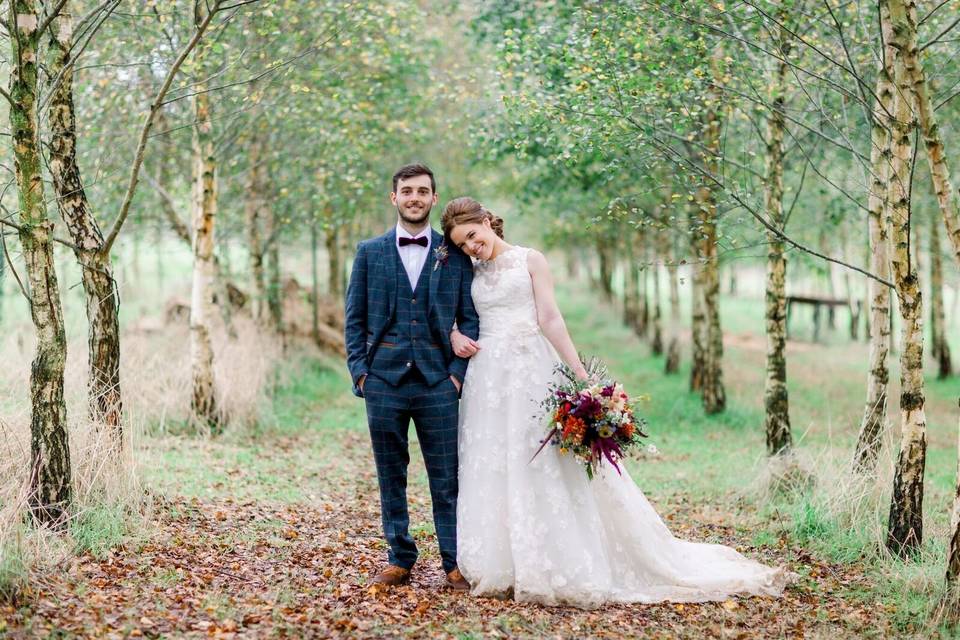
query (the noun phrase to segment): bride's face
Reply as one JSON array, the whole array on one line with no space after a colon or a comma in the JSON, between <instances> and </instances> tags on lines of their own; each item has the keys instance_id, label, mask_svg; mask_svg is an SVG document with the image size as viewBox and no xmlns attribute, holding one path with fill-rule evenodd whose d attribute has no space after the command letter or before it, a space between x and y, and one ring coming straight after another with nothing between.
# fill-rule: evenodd
<instances>
[{"instance_id":1,"label":"bride's face","mask_svg":"<svg viewBox=\"0 0 960 640\"><path fill-rule=\"evenodd\" d=\"M482 223L470 223L457 225L450 232L450 237L454 244L467 254L480 260L491 260L498 237L492 229L488 220L484 219Z\"/></svg>"}]
</instances>

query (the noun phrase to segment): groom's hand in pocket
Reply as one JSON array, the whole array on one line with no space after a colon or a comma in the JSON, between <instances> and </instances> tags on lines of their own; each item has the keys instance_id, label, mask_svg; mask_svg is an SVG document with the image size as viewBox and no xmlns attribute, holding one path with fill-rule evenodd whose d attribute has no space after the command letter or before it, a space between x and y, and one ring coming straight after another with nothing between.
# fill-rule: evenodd
<instances>
[{"instance_id":1,"label":"groom's hand in pocket","mask_svg":"<svg viewBox=\"0 0 960 640\"><path fill-rule=\"evenodd\" d=\"M480 345L474 340L454 329L450 335L451 346L453 351L458 357L467 358L471 357L477 353L480 349Z\"/></svg>"},{"instance_id":2,"label":"groom's hand in pocket","mask_svg":"<svg viewBox=\"0 0 960 640\"><path fill-rule=\"evenodd\" d=\"M458 394L460 393L461 389L462 386L460 382L455 376L451 374L449 377L456 389Z\"/></svg>"}]
</instances>

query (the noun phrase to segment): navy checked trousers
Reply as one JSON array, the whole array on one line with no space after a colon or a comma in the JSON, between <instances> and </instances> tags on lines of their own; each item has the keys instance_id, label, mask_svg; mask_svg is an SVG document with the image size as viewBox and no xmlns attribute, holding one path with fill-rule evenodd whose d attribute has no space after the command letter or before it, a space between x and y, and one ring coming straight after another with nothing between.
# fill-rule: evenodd
<instances>
[{"instance_id":1,"label":"navy checked trousers","mask_svg":"<svg viewBox=\"0 0 960 640\"><path fill-rule=\"evenodd\" d=\"M434 522L444 570L448 572L456 568L456 518L458 487L458 393L452 381L447 378L431 388L415 368L396 387L371 374L365 378L363 390L380 491L382 524L389 547L389 563L410 569L417 559L417 547L409 532L409 518L406 490L409 459L408 441L409 421L413 420L427 471L433 509Z\"/></svg>"}]
</instances>

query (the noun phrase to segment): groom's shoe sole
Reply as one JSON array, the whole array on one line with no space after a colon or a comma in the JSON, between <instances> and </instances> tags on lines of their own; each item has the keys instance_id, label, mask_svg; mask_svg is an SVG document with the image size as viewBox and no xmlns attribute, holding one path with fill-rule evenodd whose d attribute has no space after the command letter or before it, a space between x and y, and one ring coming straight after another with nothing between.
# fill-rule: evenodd
<instances>
[{"instance_id":1,"label":"groom's shoe sole","mask_svg":"<svg viewBox=\"0 0 960 640\"><path fill-rule=\"evenodd\" d=\"M396 586L405 584L409 582L411 577L411 571L397 566L391 565L371 580L371 584L382 584L386 586Z\"/></svg>"}]
</instances>

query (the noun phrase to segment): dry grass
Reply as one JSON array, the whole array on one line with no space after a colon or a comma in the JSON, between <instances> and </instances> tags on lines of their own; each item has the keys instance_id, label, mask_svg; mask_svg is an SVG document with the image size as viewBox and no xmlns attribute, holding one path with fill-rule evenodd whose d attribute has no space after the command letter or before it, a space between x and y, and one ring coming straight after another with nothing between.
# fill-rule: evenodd
<instances>
[{"instance_id":1,"label":"dry grass","mask_svg":"<svg viewBox=\"0 0 960 640\"><path fill-rule=\"evenodd\" d=\"M124 409L124 448L117 452L107 431L88 418L86 390L87 364L85 335L70 336L65 381L74 499L66 536L31 527L25 515L28 498L27 474L30 455L30 427L29 377L33 346L29 326L13 327L0 344L0 399L0 423L0 595L14 600L40 583L51 570L64 567L79 550L100 551L129 538L139 519L149 516L150 506L138 484L136 459L140 439L149 432L191 428L190 397L189 337L187 326L173 324L154 331L127 331L121 343L121 374ZM257 328L249 318L236 318L236 338L230 339L220 326L214 330L215 371L219 405L226 417L225 431L245 431L262 418L282 350L278 340Z\"/></svg>"},{"instance_id":2,"label":"dry grass","mask_svg":"<svg viewBox=\"0 0 960 640\"><path fill-rule=\"evenodd\" d=\"M188 328L184 325L171 325L160 332L129 334L124 341L122 381L124 386L125 410L131 421L153 432L164 433L185 428L202 428L192 422L190 412L191 387ZM265 405L272 390L275 370L283 355L279 339L260 329L246 315L234 318L236 338L230 338L221 325L212 335L215 358L215 372L217 403L225 418L224 431L229 432L251 427L262 417Z\"/></svg>"}]
</instances>

